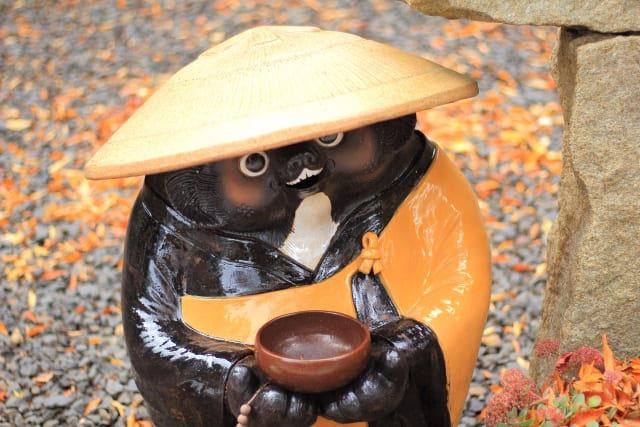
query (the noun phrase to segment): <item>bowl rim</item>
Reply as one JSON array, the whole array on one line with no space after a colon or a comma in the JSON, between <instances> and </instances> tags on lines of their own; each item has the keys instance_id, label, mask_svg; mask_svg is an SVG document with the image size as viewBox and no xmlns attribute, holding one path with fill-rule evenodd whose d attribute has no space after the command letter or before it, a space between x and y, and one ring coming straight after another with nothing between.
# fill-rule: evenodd
<instances>
[{"instance_id":1,"label":"bowl rim","mask_svg":"<svg viewBox=\"0 0 640 427\"><path fill-rule=\"evenodd\" d=\"M278 316L266 322L259 329L256 334L255 345L255 354L257 358L260 352L265 353L271 357L286 361L296 365L308 365L312 363L321 363L329 361L338 361L352 357L361 352L369 353L367 347L370 347L371 339L370 332L366 325L356 318L343 313L327 310L303 310ZM272 324L285 318L306 314L320 314L341 317L350 321L354 324L359 326L364 333L362 341L354 348L346 352L334 356L321 358L307 359L301 359L287 356L273 351L266 346L262 344L261 335L264 329L272 325Z\"/></svg>"}]
</instances>

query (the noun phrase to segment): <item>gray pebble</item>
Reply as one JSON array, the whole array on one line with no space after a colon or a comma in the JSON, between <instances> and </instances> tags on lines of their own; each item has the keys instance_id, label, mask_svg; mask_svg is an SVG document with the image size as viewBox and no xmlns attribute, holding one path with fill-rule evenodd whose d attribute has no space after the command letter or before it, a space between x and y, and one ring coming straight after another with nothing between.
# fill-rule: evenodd
<instances>
[{"instance_id":1,"label":"gray pebble","mask_svg":"<svg viewBox=\"0 0 640 427\"><path fill-rule=\"evenodd\" d=\"M110 380L107 381L106 388L106 392L112 396L115 396L121 393L124 389L123 385L116 381L110 379Z\"/></svg>"},{"instance_id":2,"label":"gray pebble","mask_svg":"<svg viewBox=\"0 0 640 427\"><path fill-rule=\"evenodd\" d=\"M61 394L47 397L43 399L43 406L47 408L63 408L68 406L75 401L76 397L72 394L67 396Z\"/></svg>"}]
</instances>

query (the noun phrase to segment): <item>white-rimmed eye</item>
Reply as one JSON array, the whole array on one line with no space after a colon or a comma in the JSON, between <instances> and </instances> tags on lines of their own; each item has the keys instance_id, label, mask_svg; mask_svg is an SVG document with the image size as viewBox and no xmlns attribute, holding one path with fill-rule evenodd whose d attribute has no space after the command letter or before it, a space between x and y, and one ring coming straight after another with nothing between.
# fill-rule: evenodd
<instances>
[{"instance_id":1,"label":"white-rimmed eye","mask_svg":"<svg viewBox=\"0 0 640 427\"><path fill-rule=\"evenodd\" d=\"M269 163L269 158L265 152L256 152L258 153L247 154L240 158L239 163L239 169L245 176L253 178L263 175L266 171L268 167Z\"/></svg>"},{"instance_id":2,"label":"white-rimmed eye","mask_svg":"<svg viewBox=\"0 0 640 427\"><path fill-rule=\"evenodd\" d=\"M327 148L335 147L341 142L344 136L344 133L338 133L329 135L317 138L314 140L321 146Z\"/></svg>"}]
</instances>

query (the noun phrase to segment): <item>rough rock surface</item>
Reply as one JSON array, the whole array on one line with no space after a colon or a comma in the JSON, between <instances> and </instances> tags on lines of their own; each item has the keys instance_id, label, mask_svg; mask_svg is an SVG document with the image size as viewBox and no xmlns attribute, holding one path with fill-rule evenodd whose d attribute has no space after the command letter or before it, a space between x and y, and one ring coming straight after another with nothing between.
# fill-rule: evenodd
<instances>
[{"instance_id":1,"label":"rough rock surface","mask_svg":"<svg viewBox=\"0 0 640 427\"><path fill-rule=\"evenodd\" d=\"M403 0L411 7L428 15L441 16L452 19L467 19L514 24L537 25L547 25L586 28L593 31L608 33L617 33L633 31L640 31L640 8L635 0L539 0L517 1L474 0Z\"/></svg>"},{"instance_id":2,"label":"rough rock surface","mask_svg":"<svg viewBox=\"0 0 640 427\"><path fill-rule=\"evenodd\" d=\"M559 98L564 112L565 130L563 141L563 168L558 217L550 234L548 251L549 277L538 338L550 337L559 338L567 351L586 345L599 347L601 332L606 332L611 346L618 357L631 356L637 357L640 353L640 329L638 325L638 308L640 304L640 185L640 76L640 36L617 36L580 32L562 29L552 60L551 69L558 84ZM545 362L534 360L531 373L538 381L544 380L551 367Z\"/></svg>"}]
</instances>

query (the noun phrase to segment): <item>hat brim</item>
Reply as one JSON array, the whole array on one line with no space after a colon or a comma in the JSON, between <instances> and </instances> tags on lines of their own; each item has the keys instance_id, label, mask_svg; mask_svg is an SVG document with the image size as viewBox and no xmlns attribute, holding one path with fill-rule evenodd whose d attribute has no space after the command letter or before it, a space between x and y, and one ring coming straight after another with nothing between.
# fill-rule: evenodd
<instances>
[{"instance_id":1,"label":"hat brim","mask_svg":"<svg viewBox=\"0 0 640 427\"><path fill-rule=\"evenodd\" d=\"M268 150L398 117L477 95L478 89L475 80L422 58L383 44L346 33L324 31L310 27L258 27L240 34L203 53L199 58L179 71L151 96L115 133L84 167L87 178L98 179L144 175L170 171L254 152Z\"/></svg>"}]
</instances>

